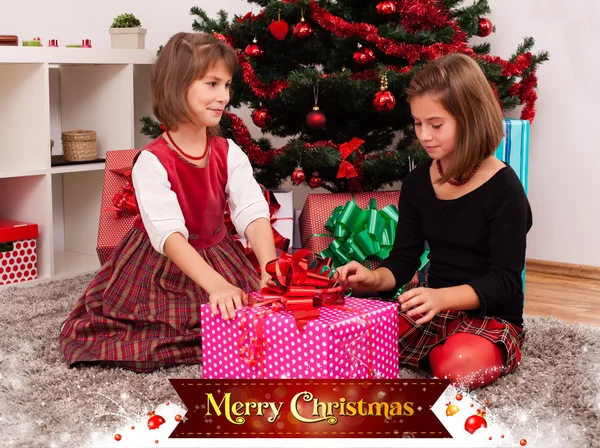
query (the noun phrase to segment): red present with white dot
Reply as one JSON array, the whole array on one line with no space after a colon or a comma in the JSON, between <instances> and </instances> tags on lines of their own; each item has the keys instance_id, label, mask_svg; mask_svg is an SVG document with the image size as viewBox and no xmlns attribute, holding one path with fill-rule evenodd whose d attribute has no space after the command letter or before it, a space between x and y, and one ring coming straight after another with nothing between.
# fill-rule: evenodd
<instances>
[{"instance_id":1,"label":"red present with white dot","mask_svg":"<svg viewBox=\"0 0 600 448\"><path fill-rule=\"evenodd\" d=\"M37 255L36 251L38 232L38 225L34 224L16 221L0 219L0 285L10 284L25 281L32 280L37 277Z\"/></svg>"}]
</instances>

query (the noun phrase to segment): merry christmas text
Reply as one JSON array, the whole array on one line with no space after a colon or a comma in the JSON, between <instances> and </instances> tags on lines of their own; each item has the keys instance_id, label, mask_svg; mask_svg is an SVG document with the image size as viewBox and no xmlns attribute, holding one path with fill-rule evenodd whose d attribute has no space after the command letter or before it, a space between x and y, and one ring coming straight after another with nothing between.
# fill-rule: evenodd
<instances>
[{"instance_id":1,"label":"merry christmas text","mask_svg":"<svg viewBox=\"0 0 600 448\"><path fill-rule=\"evenodd\" d=\"M306 423L313 423L325 421L332 425L338 423L338 417L369 416L379 416L387 418L395 416L414 416L414 402L401 403L396 401L388 402L365 402L362 398L358 401L348 401L342 397L338 401L330 402L321 401L310 392L305 391L294 395L290 403L290 412L298 421ZM232 402L230 393L225 393L219 404L212 393L206 393L207 399L207 407L206 416L219 416L224 415L232 424L241 425L247 421L244 417L257 416L264 416L264 411L270 409L272 414L267 420L271 423L275 422L280 415L284 402L264 402L250 401L244 402L238 401ZM312 404L312 413L303 406L298 405L300 400Z\"/></svg>"}]
</instances>

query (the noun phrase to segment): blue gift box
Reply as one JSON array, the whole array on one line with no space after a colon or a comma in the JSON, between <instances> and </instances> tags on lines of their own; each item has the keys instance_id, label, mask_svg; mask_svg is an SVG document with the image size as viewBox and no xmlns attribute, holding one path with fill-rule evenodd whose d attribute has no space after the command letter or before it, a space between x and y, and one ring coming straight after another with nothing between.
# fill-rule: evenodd
<instances>
[{"instance_id":1,"label":"blue gift box","mask_svg":"<svg viewBox=\"0 0 600 448\"><path fill-rule=\"evenodd\" d=\"M518 176L522 183L526 194L528 193L528 173L529 151L530 129L530 122L526 120L512 119L504 119L503 123L505 135L495 154L497 158L505 162L511 166Z\"/></svg>"},{"instance_id":2,"label":"blue gift box","mask_svg":"<svg viewBox=\"0 0 600 448\"><path fill-rule=\"evenodd\" d=\"M504 119L503 123L505 135L495 154L497 158L503 161L512 167L522 183L526 194L528 193L528 171L529 153L530 131L530 122L526 120L514 119ZM522 274L523 286L523 291L525 288L525 271L524 269Z\"/></svg>"}]
</instances>

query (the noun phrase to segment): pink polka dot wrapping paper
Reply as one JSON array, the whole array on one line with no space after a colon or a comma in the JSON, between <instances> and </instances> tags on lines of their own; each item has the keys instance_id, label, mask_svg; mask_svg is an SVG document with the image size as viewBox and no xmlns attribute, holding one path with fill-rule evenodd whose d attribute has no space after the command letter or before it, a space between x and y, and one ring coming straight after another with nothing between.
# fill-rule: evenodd
<instances>
[{"instance_id":1,"label":"pink polka dot wrapping paper","mask_svg":"<svg viewBox=\"0 0 600 448\"><path fill-rule=\"evenodd\" d=\"M219 315L213 315L209 304L202 305L202 350L204 379L361 379L365 378L382 379L397 379L399 374L397 304L365 299L347 298L344 309L320 307L320 317L307 323L303 330L299 331L291 312L283 310L264 317L264 367L258 363L252 367L240 357L241 324L245 323L250 330L241 342L243 346L257 347L251 342L256 335L257 308L246 307L236 315L236 319L226 321Z\"/></svg>"}]
</instances>

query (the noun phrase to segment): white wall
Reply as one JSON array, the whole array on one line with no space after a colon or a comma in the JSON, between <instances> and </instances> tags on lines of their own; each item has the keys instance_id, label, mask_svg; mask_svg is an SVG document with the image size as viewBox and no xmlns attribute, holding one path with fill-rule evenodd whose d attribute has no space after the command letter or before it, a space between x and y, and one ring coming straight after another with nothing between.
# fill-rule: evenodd
<instances>
[{"instance_id":1,"label":"white wall","mask_svg":"<svg viewBox=\"0 0 600 448\"><path fill-rule=\"evenodd\" d=\"M600 163L600 86L597 79L600 68L597 47L600 40L600 2L596 0L578 0L574 2L559 0L490 0L491 19L497 28L491 39L492 53L507 58L525 36L534 36L537 49L544 49L550 52L550 61L539 68L537 114L532 126L529 194L534 216L534 226L529 236L528 258L599 266L600 262L600 208L598 174Z\"/></svg>"},{"instance_id":2,"label":"white wall","mask_svg":"<svg viewBox=\"0 0 600 448\"><path fill-rule=\"evenodd\" d=\"M536 49L549 50L551 60L540 68L536 119L531 129L530 199L534 213L534 226L529 237L528 258L592 265L600 265L600 234L597 230L600 219L600 202L596 196L600 191L596 181L596 173L600 166L600 114L597 109L600 99L600 86L596 80L600 67L596 49L599 40L600 4L597 0L581 0L569 3L562 0L489 0L492 12L490 17L497 30L490 38L493 54L507 58L525 36L532 35L536 40ZM147 30L146 49L156 49L177 31L191 31L192 17L189 13L191 6L201 6L214 18L218 9L226 9L232 14L243 14L252 9L255 14L260 8L243 0L222 0L218 2L202 0L145 0L105 0L101 2L83 2L79 0L34 0L27 2L1 0L0 29L1 34L17 34L21 40L39 36L46 46L48 39L57 38L61 46L88 38L96 48L110 48L108 29L114 16L126 11L137 15ZM296 206L302 203L308 190L298 189ZM257 136L257 129L250 125Z\"/></svg>"}]
</instances>

